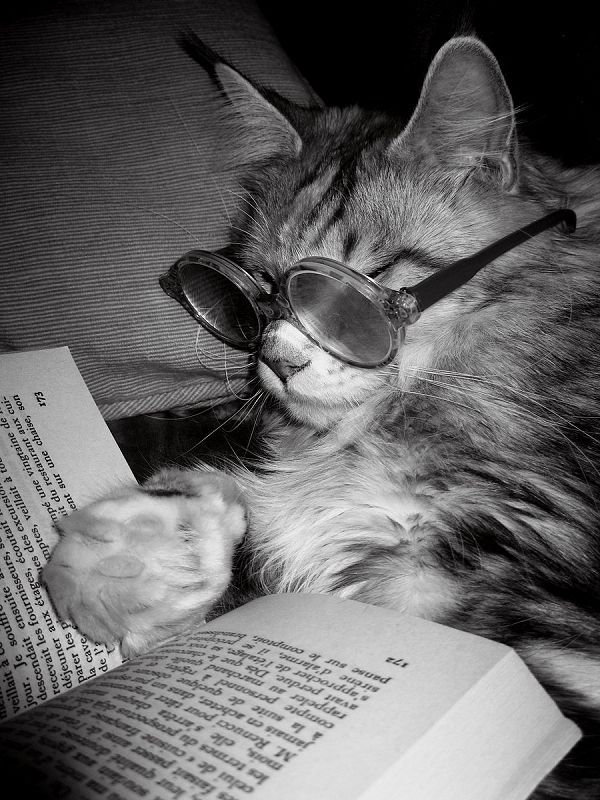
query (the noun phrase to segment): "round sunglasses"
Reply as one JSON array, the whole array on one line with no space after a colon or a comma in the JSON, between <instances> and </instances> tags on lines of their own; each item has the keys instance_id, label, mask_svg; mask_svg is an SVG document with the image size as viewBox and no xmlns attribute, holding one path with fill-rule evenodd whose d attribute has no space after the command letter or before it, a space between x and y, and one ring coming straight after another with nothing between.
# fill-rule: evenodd
<instances>
[{"instance_id":1,"label":"round sunglasses","mask_svg":"<svg viewBox=\"0 0 600 800\"><path fill-rule=\"evenodd\" d=\"M277 319L287 320L300 329L310 340L335 357L351 365L367 368L383 366L393 360L404 338L406 326L415 322L423 311L467 282L482 268L503 254L551 227L564 223L568 234L576 229L576 215L571 209L558 209L491 244L475 254L439 270L413 286L394 290L338 261L321 257L308 257L291 266L272 293L267 293L252 274L221 253L198 250L187 252L159 279L162 289L181 304L195 319L214 335L235 348L251 350L257 347L267 325Z\"/></svg>"}]
</instances>

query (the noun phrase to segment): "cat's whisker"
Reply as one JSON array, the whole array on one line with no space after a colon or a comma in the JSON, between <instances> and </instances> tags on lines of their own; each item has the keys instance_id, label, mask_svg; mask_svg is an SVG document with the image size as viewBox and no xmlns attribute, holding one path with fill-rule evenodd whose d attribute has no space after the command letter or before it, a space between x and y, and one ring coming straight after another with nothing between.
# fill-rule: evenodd
<instances>
[{"instance_id":1,"label":"cat's whisker","mask_svg":"<svg viewBox=\"0 0 600 800\"><path fill-rule=\"evenodd\" d=\"M242 193L236 191L230 187L222 187L226 192L236 198L235 210L246 214L249 218L257 227L258 233L248 229L233 225L230 220L230 227L235 230L252 239L259 243L263 243L263 238L257 234L261 233L263 237L268 234L270 225L264 212L258 205L250 193L246 190ZM246 204L255 210L262 217L259 221L248 212L244 209L242 204Z\"/></svg>"},{"instance_id":2,"label":"cat's whisker","mask_svg":"<svg viewBox=\"0 0 600 800\"><path fill-rule=\"evenodd\" d=\"M499 392L503 390L517 396L519 399L525 396L525 399L541 409L549 415L555 416L557 420L573 429L579 434L589 439L595 443L600 445L600 440L593 436L589 432L585 431L575 424L571 419L564 416L554 409L543 404L533 393L526 390L521 387L512 387L508 384L497 385L494 387L492 383L493 388L496 388ZM458 389L459 387L446 384L447 388ZM499 400L505 399L500 397L494 397L494 399ZM514 410L521 411L523 410L519 407ZM464 391L473 391L466 389ZM490 393L489 397L493 397Z\"/></svg>"},{"instance_id":3,"label":"cat's whisker","mask_svg":"<svg viewBox=\"0 0 600 800\"><path fill-rule=\"evenodd\" d=\"M469 410L473 410L472 406L461 403L445 396L430 394L416 391L415 389L403 388L390 383L386 375L382 375L380 382L381 385L398 393L398 397L409 395L419 395L434 400L441 400L464 408ZM442 385L433 380L427 380L423 378L419 379L437 386L437 385Z\"/></svg>"},{"instance_id":4,"label":"cat's whisker","mask_svg":"<svg viewBox=\"0 0 600 800\"><path fill-rule=\"evenodd\" d=\"M227 219L230 230L232 226L232 219L230 211L223 195L222 188L219 184L214 175L210 175L212 181L219 196L220 201Z\"/></svg>"},{"instance_id":5,"label":"cat's whisker","mask_svg":"<svg viewBox=\"0 0 600 800\"><path fill-rule=\"evenodd\" d=\"M464 403L460 403L460 402L447 397L440 397L436 395L411 389L401 389L402 393L405 395L417 396L437 401L442 400L446 403L472 411L473 411L473 407Z\"/></svg>"},{"instance_id":6,"label":"cat's whisker","mask_svg":"<svg viewBox=\"0 0 600 800\"><path fill-rule=\"evenodd\" d=\"M239 418L236 422L229 430L233 431L242 426L246 421L255 411L261 403L261 401L265 398L265 394L262 389L258 389L246 402L242 408Z\"/></svg>"},{"instance_id":7,"label":"cat's whisker","mask_svg":"<svg viewBox=\"0 0 600 800\"><path fill-rule=\"evenodd\" d=\"M168 99L176 114L188 138L195 150L200 160L201 160L206 156L200 150L199 146L188 126L185 120L173 98L169 97ZM230 226L231 224L231 217L226 203L225 202L220 186L212 173L210 173L210 177L217 191L226 216Z\"/></svg>"},{"instance_id":8,"label":"cat's whisker","mask_svg":"<svg viewBox=\"0 0 600 800\"><path fill-rule=\"evenodd\" d=\"M174 100L171 96L168 96L168 100L176 114L184 130L197 153L198 157L202 159L206 156L200 151L199 147L182 115Z\"/></svg>"},{"instance_id":9,"label":"cat's whisker","mask_svg":"<svg viewBox=\"0 0 600 800\"><path fill-rule=\"evenodd\" d=\"M223 355L224 363L224 368L225 376L228 388L234 396L241 400L245 399L244 397L237 394L233 388L231 382L228 368L227 363L227 349L224 345Z\"/></svg>"},{"instance_id":10,"label":"cat's whisker","mask_svg":"<svg viewBox=\"0 0 600 800\"><path fill-rule=\"evenodd\" d=\"M255 242L259 245L263 245L264 241L258 234L253 231L248 231L241 227L230 223L230 230L239 232L246 238Z\"/></svg>"},{"instance_id":11,"label":"cat's whisker","mask_svg":"<svg viewBox=\"0 0 600 800\"><path fill-rule=\"evenodd\" d=\"M266 392L263 392L263 394L259 401L258 406L256 409L253 423L249 433L246 445L246 451L250 453L249 447L254 437L262 415L268 401L268 396ZM255 457L258 453L252 453Z\"/></svg>"},{"instance_id":12,"label":"cat's whisker","mask_svg":"<svg viewBox=\"0 0 600 800\"><path fill-rule=\"evenodd\" d=\"M206 435L196 442L188 449L182 452L178 453L177 458L181 459L187 456L202 445L206 440L225 427L230 421L232 416L240 410L236 409L230 416L226 418L216 426L209 431ZM252 396L250 400L252 400L254 396ZM247 399L245 402L249 402Z\"/></svg>"},{"instance_id":13,"label":"cat's whisker","mask_svg":"<svg viewBox=\"0 0 600 800\"><path fill-rule=\"evenodd\" d=\"M189 236L193 243L197 244L201 244L199 237L184 225L168 215L150 208L131 202L118 201L112 200L104 200L105 205L114 205L121 209L133 208L133 209L164 220L185 233Z\"/></svg>"},{"instance_id":14,"label":"cat's whisker","mask_svg":"<svg viewBox=\"0 0 600 800\"><path fill-rule=\"evenodd\" d=\"M259 232L263 234L266 238L269 234L268 228L264 227L264 223L257 221L255 217L251 213L245 209L240 207L236 210L240 213L243 214L255 225ZM261 239L256 235L256 241L260 243Z\"/></svg>"},{"instance_id":15,"label":"cat's whisker","mask_svg":"<svg viewBox=\"0 0 600 800\"><path fill-rule=\"evenodd\" d=\"M172 409L167 412L163 412L147 413L142 416L149 419L163 420L167 419L171 422L185 421L205 414L222 405L222 401L216 400L198 408L195 413L190 413L190 409L185 408L176 413L176 409Z\"/></svg>"},{"instance_id":16,"label":"cat's whisker","mask_svg":"<svg viewBox=\"0 0 600 800\"><path fill-rule=\"evenodd\" d=\"M487 381L489 376L478 375L471 373L466 373L449 370L436 369L429 367L425 367L410 365L394 365L400 370L406 370L419 373L424 372L428 374L439 375L446 377L454 377L467 379L477 381Z\"/></svg>"},{"instance_id":17,"label":"cat's whisker","mask_svg":"<svg viewBox=\"0 0 600 800\"><path fill-rule=\"evenodd\" d=\"M261 221L258 225L266 232L270 231L271 223L264 210L259 205L256 199L249 190L246 189L242 195L232 190L231 193L236 196L255 210L260 217Z\"/></svg>"},{"instance_id":18,"label":"cat's whisker","mask_svg":"<svg viewBox=\"0 0 600 800\"><path fill-rule=\"evenodd\" d=\"M600 415L581 415L581 417L573 415L569 418L563 416L556 411L541 404L537 395L521 387L513 387L502 380L500 376L481 376L444 370L437 370L413 367L409 367L412 371L445 377L454 377L476 382L480 385L487 385L499 392L514 394L519 399L524 398L539 406L546 412L555 416L561 421L573 427L581 434L597 442L589 433L580 429L572 420L580 418L585 419L600 419ZM450 384L448 388L457 389L462 388L466 391L473 391L472 387L460 387L456 384ZM519 404L516 410L521 409Z\"/></svg>"},{"instance_id":19,"label":"cat's whisker","mask_svg":"<svg viewBox=\"0 0 600 800\"><path fill-rule=\"evenodd\" d=\"M554 433L558 433L565 441L571 450L578 465L583 478L589 484L585 468L581 462L582 458L596 474L600 474L600 470L584 451L572 440L562 428L560 423L573 429L578 433L594 442L599 443L597 439L587 432L583 430L569 419L543 404L531 393L518 388L514 389L506 384L496 385L490 382L490 386L500 393L503 390L517 395L518 399L525 397L528 401L542 410L547 416L537 415L537 420L540 425L550 428ZM509 408L512 418L520 417L525 420L531 419L531 409L525 409L518 403L498 394L483 390L475 390L471 387L467 387L451 384L446 384L420 376L420 380L448 389L470 395L478 395ZM477 381L480 385L488 382L481 376L477 376ZM555 422L549 417L556 417ZM423 370L431 374L431 370Z\"/></svg>"},{"instance_id":20,"label":"cat's whisker","mask_svg":"<svg viewBox=\"0 0 600 800\"><path fill-rule=\"evenodd\" d=\"M264 236L268 236L271 224L263 210L257 203L255 199L249 191L240 187L243 191L239 192L230 187L224 187L227 192L243 203L236 203L236 210L246 215L250 220L259 230ZM242 204L246 204L257 212L259 219L247 211ZM243 230L244 234L247 234L247 231ZM261 241L257 236L257 241Z\"/></svg>"},{"instance_id":21,"label":"cat's whisker","mask_svg":"<svg viewBox=\"0 0 600 800\"><path fill-rule=\"evenodd\" d=\"M200 353L200 344L199 339L202 329L199 324L196 334L195 341L195 354L199 364L206 369L212 372L225 372L229 371L230 377L242 377L247 376L248 370L248 360L247 353L238 351L232 348L228 348L226 344L222 341L222 354L208 356ZM234 371L228 366L227 357L233 362ZM240 358L238 364L236 364L236 358ZM212 363L209 363L208 359L212 359Z\"/></svg>"},{"instance_id":22,"label":"cat's whisker","mask_svg":"<svg viewBox=\"0 0 600 800\"><path fill-rule=\"evenodd\" d=\"M223 190L237 199L250 204L262 217L262 222L257 224L261 227L263 235L267 233L268 227L268 221L264 213L253 200L252 195L248 192L241 193L235 191L230 187L221 187L214 175L210 174L210 178L217 192L226 217L228 221L229 230L237 230L245 235L255 239L259 245L263 240L257 234L233 225L231 211L226 202L223 194ZM203 157L198 145L173 98L169 97L170 102L183 128L199 157ZM198 236L194 234L184 226L168 216L154 210L143 208L147 213L151 213L164 219L188 233L195 243L202 244ZM236 212L244 213L253 221L257 221L236 202Z\"/></svg>"}]
</instances>

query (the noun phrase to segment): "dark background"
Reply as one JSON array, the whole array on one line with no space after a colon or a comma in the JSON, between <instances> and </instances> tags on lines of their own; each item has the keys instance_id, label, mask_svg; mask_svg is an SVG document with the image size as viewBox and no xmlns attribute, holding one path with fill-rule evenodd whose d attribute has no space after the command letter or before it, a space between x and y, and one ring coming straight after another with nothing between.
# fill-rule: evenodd
<instances>
[{"instance_id":1,"label":"dark background","mask_svg":"<svg viewBox=\"0 0 600 800\"><path fill-rule=\"evenodd\" d=\"M569 164L600 162L600 41L592 3L568 3L465 0L414 0L410 2L357 1L344 3L334 0L287 2L283 0L258 0L288 54L321 97L329 104L340 105L355 103L370 108L388 109L408 118L416 102L427 67L438 48L452 35L473 32L481 37L499 61L517 107L521 129L539 149Z\"/></svg>"}]
</instances>

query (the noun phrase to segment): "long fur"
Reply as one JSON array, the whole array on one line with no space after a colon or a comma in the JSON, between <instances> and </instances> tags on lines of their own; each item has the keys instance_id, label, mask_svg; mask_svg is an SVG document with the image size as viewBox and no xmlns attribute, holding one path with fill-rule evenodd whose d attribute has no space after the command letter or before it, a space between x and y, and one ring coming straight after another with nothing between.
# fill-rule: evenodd
<instances>
[{"instance_id":1,"label":"long fur","mask_svg":"<svg viewBox=\"0 0 600 800\"><path fill-rule=\"evenodd\" d=\"M245 564L260 591L328 591L420 615L503 641L516 648L570 716L584 728L584 740L534 795L538 798L600 798L599 724L600 720L600 558L598 533L600 350L600 174L596 168L565 169L516 140L514 110L496 62L477 39L465 38L452 41L433 65L415 116L408 124L360 109L287 109L287 118L303 143L299 154L286 150L250 165L245 185L247 199L234 245L238 262L277 283L291 264L310 254L336 258L394 288L409 284L559 206L573 207L579 216L575 236L554 229L499 259L455 293L428 310L410 330L394 364L377 370L361 370L338 362L316 347L287 322L267 328L258 362L259 379L274 399L262 437L266 455L257 470L237 470L236 479L251 500ZM459 100L451 82L467 75L468 90ZM289 376L281 368L287 363L303 367Z\"/></svg>"},{"instance_id":2,"label":"long fur","mask_svg":"<svg viewBox=\"0 0 600 800\"><path fill-rule=\"evenodd\" d=\"M490 263L465 285L425 311L409 331L392 364L376 369L358 369L329 356L289 321L271 322L264 332L256 364L257 378L268 399L262 421L262 458L251 466L231 468L237 489L212 473L160 473L101 522L93 520L92 539L124 522L128 504L160 518L161 530L183 554L202 532L202 488L206 482L223 535L211 538L221 570L242 531L241 494L248 523L232 584L254 592L325 591L416 614L514 646L585 736L534 795L539 800L597 800L600 796L600 553L598 491L600 484L600 174L597 168L566 169L533 151L518 133L510 94L494 56L474 37L459 37L447 43L434 60L413 118L407 121L355 108L299 108L257 87L206 49L201 54L227 99L227 116L234 121L235 156L248 159L239 218L232 230L231 254L266 287L277 287L289 266L308 255L335 258L395 289L408 286L558 207L572 207L579 218L575 235L553 228ZM80 579L81 601L64 599L75 622L126 640L136 650L153 641L146 585L132 585L112 619L87 591L92 581ZM85 544L90 518L114 507L115 499L92 508L66 527ZM186 622L179 612L189 598L183 597L172 622L174 631ZM156 612L163 632L170 624L162 602ZM153 548L140 546L138 556L153 564ZM74 552L74 542L65 542L60 553ZM76 556L66 566L76 574ZM161 578L161 561L151 574Z\"/></svg>"}]
</instances>

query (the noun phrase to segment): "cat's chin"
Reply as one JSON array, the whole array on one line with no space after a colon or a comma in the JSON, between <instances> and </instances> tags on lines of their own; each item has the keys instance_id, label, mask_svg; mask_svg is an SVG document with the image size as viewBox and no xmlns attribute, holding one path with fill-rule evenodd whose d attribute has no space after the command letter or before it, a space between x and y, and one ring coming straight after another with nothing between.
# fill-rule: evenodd
<instances>
[{"instance_id":1,"label":"cat's chin","mask_svg":"<svg viewBox=\"0 0 600 800\"><path fill-rule=\"evenodd\" d=\"M347 404L333 407L328 407L309 402L300 402L288 399L284 404L285 410L291 416L298 422L317 431L325 431L330 429L340 421L348 410Z\"/></svg>"},{"instance_id":2,"label":"cat's chin","mask_svg":"<svg viewBox=\"0 0 600 800\"><path fill-rule=\"evenodd\" d=\"M293 376L284 382L265 362L258 361L258 374L263 387L268 393L276 399L288 415L298 422L319 431L327 430L334 426L348 413L348 409L354 404L348 402L347 396L337 397L333 391L328 392L322 391L322 385L318 395L314 394L309 390L321 384L314 375L312 381L305 376Z\"/></svg>"}]
</instances>

